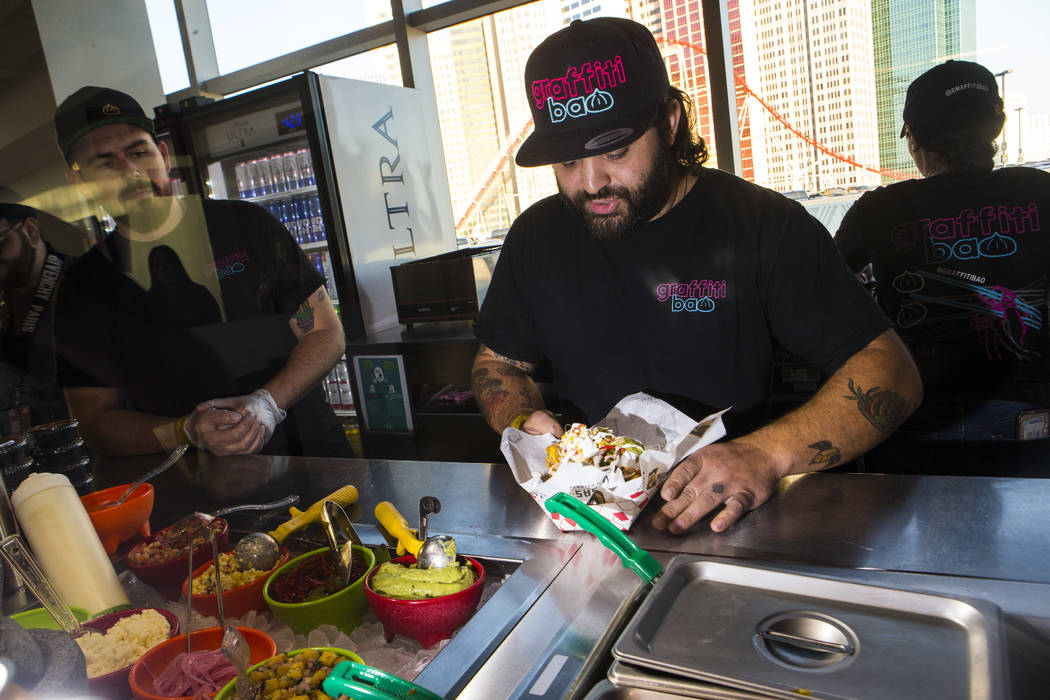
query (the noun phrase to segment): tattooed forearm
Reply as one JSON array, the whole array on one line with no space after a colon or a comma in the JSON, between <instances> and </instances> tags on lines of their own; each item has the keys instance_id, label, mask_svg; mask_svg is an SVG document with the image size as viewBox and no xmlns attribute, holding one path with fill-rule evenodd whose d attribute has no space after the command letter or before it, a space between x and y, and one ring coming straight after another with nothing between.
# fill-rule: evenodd
<instances>
[{"instance_id":1,"label":"tattooed forearm","mask_svg":"<svg viewBox=\"0 0 1050 700\"><path fill-rule=\"evenodd\" d=\"M490 368L482 367L474 370L472 377L472 386L476 400L484 415L488 416L498 411L500 407L505 401L509 393L504 387L502 380L494 375Z\"/></svg>"},{"instance_id":2,"label":"tattooed forearm","mask_svg":"<svg viewBox=\"0 0 1050 700\"><path fill-rule=\"evenodd\" d=\"M807 446L818 451L809 464L821 469L828 468L841 461L841 453L838 447L835 447L829 440L821 440Z\"/></svg>"},{"instance_id":3,"label":"tattooed forearm","mask_svg":"<svg viewBox=\"0 0 1050 700\"><path fill-rule=\"evenodd\" d=\"M880 431L886 433L893 431L907 416L910 412L907 401L901 396L889 390L877 386L865 391L859 385L855 386L852 377L848 381L848 388L852 393L843 397L849 400L856 401L861 415Z\"/></svg>"}]
</instances>

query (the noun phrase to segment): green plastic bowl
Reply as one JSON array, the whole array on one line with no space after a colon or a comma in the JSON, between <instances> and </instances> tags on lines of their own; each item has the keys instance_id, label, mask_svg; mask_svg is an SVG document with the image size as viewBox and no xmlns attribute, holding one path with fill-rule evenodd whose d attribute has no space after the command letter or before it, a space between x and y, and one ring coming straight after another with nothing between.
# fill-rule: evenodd
<instances>
[{"instance_id":1,"label":"green plastic bowl","mask_svg":"<svg viewBox=\"0 0 1050 700\"><path fill-rule=\"evenodd\" d=\"M288 656L294 656L305 651L314 650L321 652L327 651L331 651L346 659L362 664L364 663L358 655L353 652L343 649L332 647L323 647L312 647L290 651L288 652ZM233 679L226 685L214 696L213 700L230 700L234 694L236 679ZM249 672L267 663L268 659L251 666Z\"/></svg>"},{"instance_id":2,"label":"green plastic bowl","mask_svg":"<svg viewBox=\"0 0 1050 700\"><path fill-rule=\"evenodd\" d=\"M60 629L60 627L47 610L43 608L35 608L11 616L12 619L26 629ZM91 616L87 610L79 607L71 606L71 610L78 621L82 623L88 620Z\"/></svg>"},{"instance_id":3,"label":"green plastic bowl","mask_svg":"<svg viewBox=\"0 0 1050 700\"><path fill-rule=\"evenodd\" d=\"M348 635L359 624L368 605L364 589L364 579L375 564L374 552L364 546L352 545L353 550L367 558L367 572L349 586L334 594L312 601L300 603L283 603L273 600L270 594L271 585L305 559L330 551L327 547L315 550L297 557L278 569L267 581L263 589L264 600L275 616L287 624L295 633L305 634L323 624L332 624Z\"/></svg>"}]
</instances>

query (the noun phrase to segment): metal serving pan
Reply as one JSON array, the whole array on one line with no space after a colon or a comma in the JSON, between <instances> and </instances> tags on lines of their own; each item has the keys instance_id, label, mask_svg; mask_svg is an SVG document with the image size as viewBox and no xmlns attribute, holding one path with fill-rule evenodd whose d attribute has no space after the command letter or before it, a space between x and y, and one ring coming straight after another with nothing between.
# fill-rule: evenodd
<instances>
[{"instance_id":1,"label":"metal serving pan","mask_svg":"<svg viewBox=\"0 0 1050 700\"><path fill-rule=\"evenodd\" d=\"M571 518L593 534L653 588L613 646L613 657L625 664L771 697L868 698L1008 698L1000 609L987 601L959 599L783 571L765 567L730 564L692 555L678 555L666 569L617 529L571 496L557 493L544 506Z\"/></svg>"},{"instance_id":2,"label":"metal serving pan","mask_svg":"<svg viewBox=\"0 0 1050 700\"><path fill-rule=\"evenodd\" d=\"M983 601L971 601L708 560L694 556L676 556L614 645L613 657L627 663L752 692L797 700L799 695L827 698L1007 698L999 607Z\"/></svg>"}]
</instances>

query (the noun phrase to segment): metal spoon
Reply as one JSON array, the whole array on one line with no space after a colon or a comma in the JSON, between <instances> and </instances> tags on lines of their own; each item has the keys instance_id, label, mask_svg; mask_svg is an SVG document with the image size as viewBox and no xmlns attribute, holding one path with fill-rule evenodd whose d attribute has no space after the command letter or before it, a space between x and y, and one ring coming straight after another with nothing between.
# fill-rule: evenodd
<instances>
[{"instance_id":1,"label":"metal spoon","mask_svg":"<svg viewBox=\"0 0 1050 700\"><path fill-rule=\"evenodd\" d=\"M351 581L353 558L352 544L361 544L359 536L354 543L355 531L351 537L352 526L349 518L341 506L333 501L325 501L321 518L332 550L336 555L336 563L337 569L344 586L349 585ZM338 536L339 532L343 534L346 541L340 546Z\"/></svg>"},{"instance_id":2,"label":"metal spoon","mask_svg":"<svg viewBox=\"0 0 1050 700\"><path fill-rule=\"evenodd\" d=\"M147 472L128 486L117 499L106 501L94 507L94 509L101 509L122 504L131 494L136 488L165 471L177 462L185 453L189 446L184 443L178 445L159 466Z\"/></svg>"},{"instance_id":3,"label":"metal spoon","mask_svg":"<svg viewBox=\"0 0 1050 700\"><path fill-rule=\"evenodd\" d=\"M220 554L218 550L218 545L216 536L213 528L209 528L213 557L213 566L215 570L215 587L217 599L217 610L220 627L225 627L223 607L223 595L221 579ZM192 588L192 578L189 587Z\"/></svg>"},{"instance_id":4,"label":"metal spoon","mask_svg":"<svg viewBox=\"0 0 1050 700\"><path fill-rule=\"evenodd\" d=\"M234 697L239 698L248 698L253 696L253 685L249 679L247 671L250 660L250 648L242 634L236 627L224 627L220 650L224 657L230 661L238 675L234 688Z\"/></svg>"},{"instance_id":5,"label":"metal spoon","mask_svg":"<svg viewBox=\"0 0 1050 700\"><path fill-rule=\"evenodd\" d=\"M419 507L420 517L420 525L419 534L423 543L417 556L417 568L422 569L443 568L455 564L456 558L455 541L450 536L442 535L427 537L428 521L428 516L440 512L441 506L440 502L436 497L426 496L420 499Z\"/></svg>"},{"instance_id":6,"label":"metal spoon","mask_svg":"<svg viewBox=\"0 0 1050 700\"><path fill-rule=\"evenodd\" d=\"M357 489L351 485L345 485L325 498L316 502L304 511L291 508L292 518L268 533L257 532L246 535L238 542L233 551L234 556L241 568L254 568L258 570L267 571L275 565L280 553L280 545L288 535L321 518L325 501L334 501L341 505L349 505L356 501L358 494Z\"/></svg>"},{"instance_id":7,"label":"metal spoon","mask_svg":"<svg viewBox=\"0 0 1050 700\"><path fill-rule=\"evenodd\" d=\"M0 542L0 554L10 564L11 568L19 573L32 593L66 633L77 636L86 631L79 623L72 611L44 573L19 534L12 534L5 537Z\"/></svg>"},{"instance_id":8,"label":"metal spoon","mask_svg":"<svg viewBox=\"0 0 1050 700\"><path fill-rule=\"evenodd\" d=\"M293 505L298 502L299 497L293 494L277 501L261 504L248 504L225 507L217 510L211 514L195 512L183 517L167 528L161 531L160 536L169 546L187 546L206 528L210 526L214 519L235 512L255 510L269 510L285 506Z\"/></svg>"}]
</instances>

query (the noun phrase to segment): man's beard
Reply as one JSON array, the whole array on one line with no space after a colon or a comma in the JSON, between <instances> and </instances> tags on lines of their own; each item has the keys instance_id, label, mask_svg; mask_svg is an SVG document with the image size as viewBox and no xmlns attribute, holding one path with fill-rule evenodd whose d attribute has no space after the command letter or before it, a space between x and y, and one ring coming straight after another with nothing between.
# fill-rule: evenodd
<instances>
[{"instance_id":1,"label":"man's beard","mask_svg":"<svg viewBox=\"0 0 1050 700\"><path fill-rule=\"evenodd\" d=\"M634 189L618 186L605 186L592 195L584 190L571 195L563 191L559 182L559 194L578 220L597 239L617 239L653 218L663 207L670 197L675 170L671 147L661 139L648 169L642 176L640 185ZM620 204L614 213L604 215L594 214L587 206L588 201L612 198L620 198Z\"/></svg>"},{"instance_id":2,"label":"man's beard","mask_svg":"<svg viewBox=\"0 0 1050 700\"><path fill-rule=\"evenodd\" d=\"M118 194L118 199L123 206L123 216L116 218L123 218L132 230L143 232L148 232L157 229L166 221L170 211L172 202L171 198L172 190L170 183L159 183L151 178L143 178L128 183ZM128 199L143 190L148 190L152 192L152 196L133 200Z\"/></svg>"}]
</instances>

